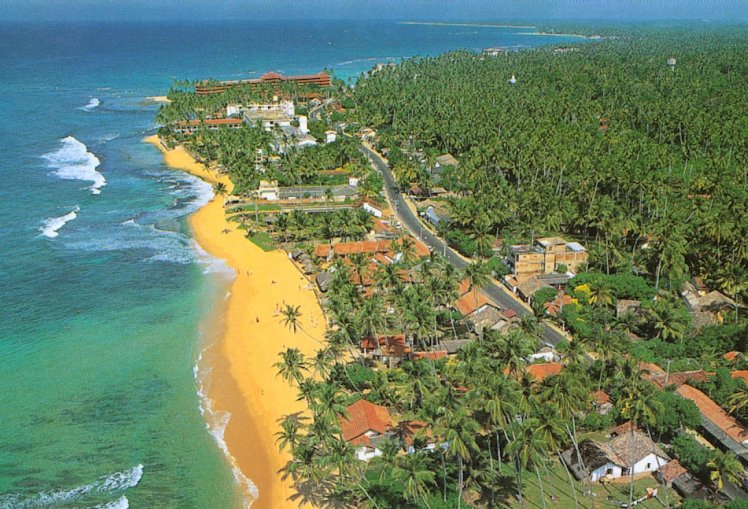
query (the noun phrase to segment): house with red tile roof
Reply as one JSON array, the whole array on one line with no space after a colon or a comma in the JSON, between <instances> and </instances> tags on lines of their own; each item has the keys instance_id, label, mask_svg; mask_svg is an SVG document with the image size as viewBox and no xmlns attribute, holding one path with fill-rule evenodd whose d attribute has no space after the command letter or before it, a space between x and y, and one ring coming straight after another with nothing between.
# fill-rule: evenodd
<instances>
[{"instance_id":1,"label":"house with red tile roof","mask_svg":"<svg viewBox=\"0 0 748 509\"><path fill-rule=\"evenodd\" d=\"M532 364L527 366L526 371L536 382L543 382L546 378L557 375L561 372L563 365L558 362L551 362L547 363Z\"/></svg>"},{"instance_id":2,"label":"house with red tile roof","mask_svg":"<svg viewBox=\"0 0 748 509\"><path fill-rule=\"evenodd\" d=\"M593 394L593 404L597 412L602 415L606 415L613 407L613 405L609 395L605 392L601 390L596 390Z\"/></svg>"},{"instance_id":3,"label":"house with red tile roof","mask_svg":"<svg viewBox=\"0 0 748 509\"><path fill-rule=\"evenodd\" d=\"M675 391L683 397L694 402L700 411L702 418L702 426L715 440L734 453L744 461L748 461L748 430L726 411L701 391L687 384L683 384Z\"/></svg>"},{"instance_id":4,"label":"house with red tile roof","mask_svg":"<svg viewBox=\"0 0 748 509\"><path fill-rule=\"evenodd\" d=\"M388 409L361 399L346 408L347 417L339 417L339 422L343 439L355 447L356 457L362 461L367 461L383 453L376 447L384 440L388 439L388 434L392 426L392 421Z\"/></svg>"},{"instance_id":5,"label":"house with red tile roof","mask_svg":"<svg viewBox=\"0 0 748 509\"><path fill-rule=\"evenodd\" d=\"M730 362L734 362L744 357L744 353L737 351L732 351L724 354L723 358L727 361Z\"/></svg>"},{"instance_id":6,"label":"house with red tile roof","mask_svg":"<svg viewBox=\"0 0 748 509\"><path fill-rule=\"evenodd\" d=\"M743 379L748 385L748 370L738 370L730 372L733 379L739 379L737 378Z\"/></svg>"},{"instance_id":7,"label":"house with red tile roof","mask_svg":"<svg viewBox=\"0 0 748 509\"><path fill-rule=\"evenodd\" d=\"M426 359L435 360L442 359L447 357L447 350L440 350L438 351L423 351L413 352L409 355L411 360L421 360Z\"/></svg>"},{"instance_id":8,"label":"house with red tile roof","mask_svg":"<svg viewBox=\"0 0 748 509\"><path fill-rule=\"evenodd\" d=\"M346 257L355 253L362 253L372 255L379 253L386 253L391 251L393 247L393 243L398 246L401 241L379 240L372 241L342 242L334 244L318 244L315 248L315 256L330 259L333 254L339 256ZM430 252L426 245L415 239L414 246L416 254L421 258L429 256Z\"/></svg>"},{"instance_id":9,"label":"house with red tile roof","mask_svg":"<svg viewBox=\"0 0 748 509\"><path fill-rule=\"evenodd\" d=\"M391 335L382 335L378 336L376 341L372 338L363 338L361 341L361 347L365 354L375 355L374 356L386 358L393 357L400 358L407 357L411 352L411 348L406 341L405 335L401 334L395 334Z\"/></svg>"}]
</instances>

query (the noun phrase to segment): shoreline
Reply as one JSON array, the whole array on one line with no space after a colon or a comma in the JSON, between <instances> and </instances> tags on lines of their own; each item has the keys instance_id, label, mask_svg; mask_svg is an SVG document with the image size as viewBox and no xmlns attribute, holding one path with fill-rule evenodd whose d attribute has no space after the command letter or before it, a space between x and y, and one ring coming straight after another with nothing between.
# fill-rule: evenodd
<instances>
[{"instance_id":1,"label":"shoreline","mask_svg":"<svg viewBox=\"0 0 748 509\"><path fill-rule=\"evenodd\" d=\"M215 332L219 338L213 346L207 348L202 361L209 366L199 370L210 372L206 397L211 407L207 413L214 416L231 414L222 437L226 445L228 463L252 482L243 484L241 477L234 473L253 509L310 507L290 499L298 495L289 477L284 481L278 471L292 458L287 451L278 452L274 434L279 430L278 419L287 414L306 411L304 404L296 400L297 394L277 373L273 365L278 359L278 354L287 347L296 347L306 355L313 354L318 344L303 333L294 334L282 325L276 311L283 303L301 306L303 327L314 337L323 338L325 330L325 322L314 291L306 288L308 283L282 250L265 252L244 237L237 224L227 221L221 197L216 197L189 217L189 222L195 241L211 256L224 260L235 272L226 303L215 306L215 312L224 316L211 316L209 320L222 330ZM143 140L154 145L163 153L165 164L173 169L185 171L210 183L223 182L230 191L234 187L226 176L220 176L198 163L181 146L168 151L155 135Z\"/></svg>"}]
</instances>

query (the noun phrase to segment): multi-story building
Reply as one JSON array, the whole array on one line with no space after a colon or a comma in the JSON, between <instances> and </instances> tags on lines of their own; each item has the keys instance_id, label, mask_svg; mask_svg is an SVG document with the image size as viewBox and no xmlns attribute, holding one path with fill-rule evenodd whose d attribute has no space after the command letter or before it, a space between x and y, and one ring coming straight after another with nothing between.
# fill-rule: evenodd
<instances>
[{"instance_id":1,"label":"multi-story building","mask_svg":"<svg viewBox=\"0 0 748 509\"><path fill-rule=\"evenodd\" d=\"M525 276L547 274L557 272L560 266L565 266L568 271L576 272L588 262L588 253L582 245L576 242L567 242L563 239L558 237L537 238L533 244L511 246L511 252L508 259L508 263L515 276Z\"/></svg>"},{"instance_id":2,"label":"multi-story building","mask_svg":"<svg viewBox=\"0 0 748 509\"><path fill-rule=\"evenodd\" d=\"M195 86L195 92L200 95L221 93L235 86L242 85L247 85L276 84L284 82L293 82L300 85L308 85L322 87L331 87L331 82L330 75L324 72L309 75L287 76L273 72L269 72L256 79L210 82L203 82Z\"/></svg>"}]
</instances>

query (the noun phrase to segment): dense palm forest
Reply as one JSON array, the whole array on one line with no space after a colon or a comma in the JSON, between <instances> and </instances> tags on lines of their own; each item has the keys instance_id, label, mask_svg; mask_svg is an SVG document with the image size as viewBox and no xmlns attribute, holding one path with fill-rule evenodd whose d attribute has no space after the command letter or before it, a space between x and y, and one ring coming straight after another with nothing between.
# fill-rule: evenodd
<instances>
[{"instance_id":1,"label":"dense palm forest","mask_svg":"<svg viewBox=\"0 0 748 509\"><path fill-rule=\"evenodd\" d=\"M402 152L451 153L461 161L460 170L445 181L449 189L468 195L452 201L453 227L479 238L489 232L520 237L559 232L591 244L593 267L611 272L635 269L650 276L656 284L676 288L687 274L702 275L731 295L746 292L748 251L745 240L748 226L742 211L748 209L748 57L748 31L737 29L724 32L652 32L581 45L576 51L558 52L548 49L516 52L496 57L457 52L434 58L409 60L359 81L353 94L356 120L379 130L381 147L390 148L390 159L397 171ZM668 64L668 58L677 59L673 70ZM514 73L517 83L507 81Z\"/></svg>"}]
</instances>

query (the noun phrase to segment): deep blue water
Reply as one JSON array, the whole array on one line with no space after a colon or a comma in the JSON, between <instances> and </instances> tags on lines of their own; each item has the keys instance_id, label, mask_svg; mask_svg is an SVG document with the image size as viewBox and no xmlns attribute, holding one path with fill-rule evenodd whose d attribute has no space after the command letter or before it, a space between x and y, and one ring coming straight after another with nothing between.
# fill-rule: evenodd
<instances>
[{"instance_id":1,"label":"deep blue water","mask_svg":"<svg viewBox=\"0 0 748 509\"><path fill-rule=\"evenodd\" d=\"M153 119L158 107L143 98L165 93L173 79L236 78L259 75L268 70L299 74L329 68L348 80L377 63L460 48L477 49L493 46L527 47L575 40L521 34L529 30L446 26L403 25L391 22L293 22L215 23L0 24L0 248L0 390L3 421L0 430L0 507L107 507L212 508L235 507L242 498L218 444L204 424L193 368L206 340L199 335L199 323L224 294L228 275L221 265L201 255L191 239L184 218L210 197L210 186L163 166L159 152L140 140L155 130Z\"/></svg>"}]
</instances>

